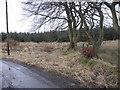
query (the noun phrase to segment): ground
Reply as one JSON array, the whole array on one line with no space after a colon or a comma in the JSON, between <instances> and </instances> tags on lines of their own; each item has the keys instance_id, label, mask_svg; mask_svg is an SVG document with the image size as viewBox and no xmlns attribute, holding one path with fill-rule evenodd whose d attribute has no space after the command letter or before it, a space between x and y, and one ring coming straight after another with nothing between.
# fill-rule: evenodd
<instances>
[{"instance_id":1,"label":"ground","mask_svg":"<svg viewBox=\"0 0 120 90\"><path fill-rule=\"evenodd\" d=\"M79 81L81 83L87 87L91 88L96 87L117 87L118 80L117 75L117 70L118 52L117 54L118 48L118 41L104 41L100 49L99 54L99 58L88 59L83 57L82 53L81 55L82 48L82 44L83 42L78 43L78 51L67 51L67 46L68 48L69 43L56 43L58 42L51 43L47 43L43 42L39 43L27 42L23 43L21 42L16 46L12 47L10 56L8 56L6 51L6 47L5 43L2 43L2 58L8 58L19 62L23 62L31 66L36 66L42 68L46 71L52 71L72 78Z\"/></svg>"}]
</instances>

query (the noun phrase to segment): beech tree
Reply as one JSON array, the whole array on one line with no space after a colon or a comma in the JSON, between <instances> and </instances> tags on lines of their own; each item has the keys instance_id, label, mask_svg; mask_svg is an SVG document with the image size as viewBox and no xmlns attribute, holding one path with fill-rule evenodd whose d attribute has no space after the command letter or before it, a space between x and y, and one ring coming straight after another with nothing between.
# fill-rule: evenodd
<instances>
[{"instance_id":1,"label":"beech tree","mask_svg":"<svg viewBox=\"0 0 120 90\"><path fill-rule=\"evenodd\" d=\"M80 2L76 4L73 2L72 5L73 3L73 7L77 14L78 12L79 16L80 17L82 22L83 22L86 34L88 37L90 42L95 50L97 51L101 45L101 44L103 40L103 20L104 18L102 10L101 12L101 7L102 3L100 4L101 3L87 2L82 3ZM94 33L92 33L93 28L95 27L95 23L96 23L99 22L98 25L100 25L98 36L98 40L95 36ZM93 17L98 16L99 20Z\"/></svg>"},{"instance_id":2,"label":"beech tree","mask_svg":"<svg viewBox=\"0 0 120 90\"><path fill-rule=\"evenodd\" d=\"M23 2L25 5L24 9L28 16L30 16L34 17L34 29L39 29L44 25L51 26L52 30L68 30L69 32L69 38L70 42L69 49L73 49L76 50L77 48L77 43L79 35L79 31L83 28L85 29L85 32L88 38L89 38L89 42L92 44L93 48L97 51L101 45L102 42L104 37L103 36L104 32L103 27L105 26L104 23L104 11L102 10L102 6L107 5L105 6L109 7L112 13L113 26L118 33L120 29L119 29L120 27L118 23L118 20L116 12L115 7L118 3L119 2L114 2L111 4L110 4L106 2L48 2L34 1L30 1L28 0L27 2ZM96 36L94 32L93 34L93 31L96 26L99 26L98 35Z\"/></svg>"},{"instance_id":3,"label":"beech tree","mask_svg":"<svg viewBox=\"0 0 120 90\"><path fill-rule=\"evenodd\" d=\"M34 2L23 2L26 6L23 8L27 13L28 16L35 16L34 23L34 28L37 29L42 28L40 27L46 24L49 26L49 25L53 25L54 23L53 30L61 29L59 30L65 29L69 31L69 36L70 44L68 49L74 49L74 51L77 47L77 40L79 36L78 30L79 31L81 27L82 29L82 25L80 17L79 18L75 11L72 7L72 6L71 2L39 2L41 1L37 2L33 1ZM56 24L57 23L59 24Z\"/></svg>"},{"instance_id":4,"label":"beech tree","mask_svg":"<svg viewBox=\"0 0 120 90\"><path fill-rule=\"evenodd\" d=\"M120 2L111 2L113 3L104 2L104 3L110 10L112 14L113 26L113 27L116 31L117 32L120 34L120 24L118 23L120 23L118 19L120 17L117 17L117 13L120 14L120 11L118 11L116 10L116 6L119 5L118 7L119 9L120 3Z\"/></svg>"}]
</instances>

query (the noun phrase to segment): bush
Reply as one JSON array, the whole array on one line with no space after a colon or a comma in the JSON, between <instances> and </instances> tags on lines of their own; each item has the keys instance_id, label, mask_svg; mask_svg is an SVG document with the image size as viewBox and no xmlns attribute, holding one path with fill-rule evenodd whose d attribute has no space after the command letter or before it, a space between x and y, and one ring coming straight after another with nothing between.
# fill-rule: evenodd
<instances>
[{"instance_id":1,"label":"bush","mask_svg":"<svg viewBox=\"0 0 120 90\"><path fill-rule=\"evenodd\" d=\"M91 47L87 47L83 49L82 54L87 58L92 58L97 55L96 54L95 50Z\"/></svg>"},{"instance_id":2,"label":"bush","mask_svg":"<svg viewBox=\"0 0 120 90\"><path fill-rule=\"evenodd\" d=\"M5 39L6 44L8 41L10 49L12 49L16 47L16 46L20 46L19 45L18 41L15 40L11 38L8 40L9 39ZM6 46L7 48L7 45Z\"/></svg>"}]
</instances>

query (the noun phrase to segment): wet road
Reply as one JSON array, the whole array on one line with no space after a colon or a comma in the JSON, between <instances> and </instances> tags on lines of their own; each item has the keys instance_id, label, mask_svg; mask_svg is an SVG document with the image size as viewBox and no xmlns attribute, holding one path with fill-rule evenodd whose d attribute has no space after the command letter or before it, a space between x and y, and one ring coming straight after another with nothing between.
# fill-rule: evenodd
<instances>
[{"instance_id":1,"label":"wet road","mask_svg":"<svg viewBox=\"0 0 120 90\"><path fill-rule=\"evenodd\" d=\"M54 84L50 81L45 78L46 77L41 76L38 74L32 71L26 67L23 66L12 62L4 61L0 61L1 64L2 62L2 88L60 88Z\"/></svg>"}]
</instances>

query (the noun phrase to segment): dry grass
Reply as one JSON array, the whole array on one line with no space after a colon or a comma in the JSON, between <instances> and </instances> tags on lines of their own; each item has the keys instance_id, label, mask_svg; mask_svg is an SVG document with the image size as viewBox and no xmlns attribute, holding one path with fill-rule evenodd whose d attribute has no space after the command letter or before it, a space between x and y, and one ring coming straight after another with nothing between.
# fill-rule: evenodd
<instances>
[{"instance_id":1,"label":"dry grass","mask_svg":"<svg viewBox=\"0 0 120 90\"><path fill-rule=\"evenodd\" d=\"M6 43L4 43L4 48L2 49L6 50L7 49L7 41L9 44L10 49L18 49L19 45L19 42L11 38L10 37L9 42L7 38L5 41Z\"/></svg>"},{"instance_id":2,"label":"dry grass","mask_svg":"<svg viewBox=\"0 0 120 90\"><path fill-rule=\"evenodd\" d=\"M102 44L101 48L100 49L99 56L105 61L109 62L114 65L118 65L118 41L117 40L115 41L104 41Z\"/></svg>"},{"instance_id":3,"label":"dry grass","mask_svg":"<svg viewBox=\"0 0 120 90\"><path fill-rule=\"evenodd\" d=\"M82 83L88 87L117 87L117 73L116 66L111 64L108 62L104 62L104 60L94 58L92 59L87 59L82 56L80 52L70 51L66 51L67 45L68 47L68 43L34 43L31 42L27 43L20 43L20 49L22 50L16 50L12 51L10 56L9 57L5 51L4 50L2 58L11 58L15 60L23 62L28 64L31 66L36 65L36 66L44 68L44 70L49 71L54 71L61 74L65 75L80 81L80 83ZM103 47L107 50L106 48L109 47L115 47L113 46L106 45L112 42L111 41L103 45ZM78 44L81 45L81 43ZM115 42L116 44L116 41ZM109 51L109 48L108 49Z\"/></svg>"}]
</instances>

